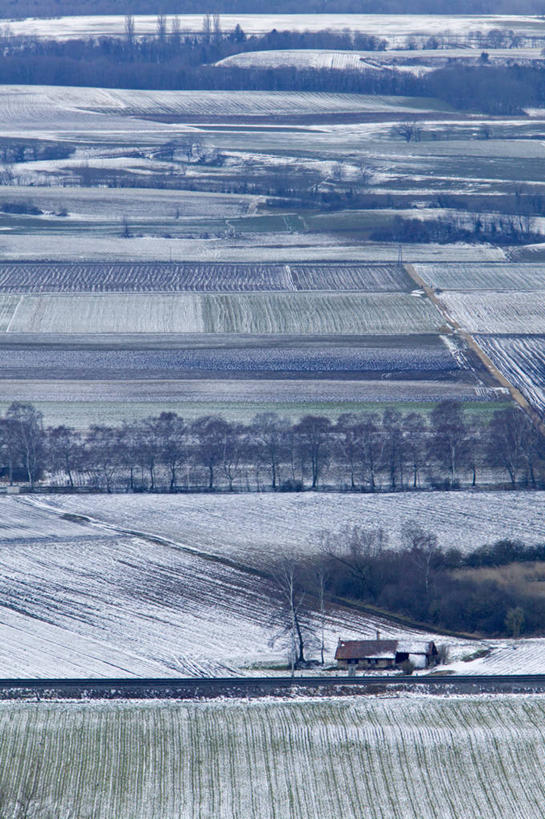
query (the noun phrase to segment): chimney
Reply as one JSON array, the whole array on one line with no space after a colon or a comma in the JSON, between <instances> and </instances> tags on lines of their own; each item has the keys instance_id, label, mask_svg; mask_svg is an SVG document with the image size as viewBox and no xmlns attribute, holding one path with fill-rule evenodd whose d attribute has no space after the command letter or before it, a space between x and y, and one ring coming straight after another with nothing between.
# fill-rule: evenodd
<instances>
[{"instance_id":1,"label":"chimney","mask_svg":"<svg viewBox=\"0 0 545 819\"><path fill-rule=\"evenodd\" d=\"M376 640L379 641L380 639L380 631L378 630L376 630Z\"/></svg>"}]
</instances>

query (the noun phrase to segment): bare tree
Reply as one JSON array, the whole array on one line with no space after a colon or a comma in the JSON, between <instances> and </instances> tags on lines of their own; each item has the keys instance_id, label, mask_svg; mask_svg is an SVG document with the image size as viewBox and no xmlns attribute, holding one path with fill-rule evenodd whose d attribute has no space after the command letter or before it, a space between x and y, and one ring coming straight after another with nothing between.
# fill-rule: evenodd
<instances>
[{"instance_id":1,"label":"bare tree","mask_svg":"<svg viewBox=\"0 0 545 819\"><path fill-rule=\"evenodd\" d=\"M81 436L79 433L68 427L62 425L47 429L47 444L48 466L53 471L60 470L65 472L70 487L74 487L74 473L81 467L82 461L82 445Z\"/></svg>"},{"instance_id":2,"label":"bare tree","mask_svg":"<svg viewBox=\"0 0 545 819\"><path fill-rule=\"evenodd\" d=\"M310 462L312 489L316 488L323 471L328 462L330 452L331 422L327 417L307 415L302 418L295 428L302 460Z\"/></svg>"},{"instance_id":3,"label":"bare tree","mask_svg":"<svg viewBox=\"0 0 545 819\"><path fill-rule=\"evenodd\" d=\"M431 574L434 560L440 555L441 551L439 548L437 536L433 533L426 530L413 520L409 520L404 522L401 528L401 539L404 546L410 551L413 562L421 572L426 596L429 594L431 578Z\"/></svg>"},{"instance_id":4,"label":"bare tree","mask_svg":"<svg viewBox=\"0 0 545 819\"><path fill-rule=\"evenodd\" d=\"M519 639L525 618L524 612L521 607L516 607L508 610L505 619L505 626L514 639Z\"/></svg>"},{"instance_id":5,"label":"bare tree","mask_svg":"<svg viewBox=\"0 0 545 819\"><path fill-rule=\"evenodd\" d=\"M132 52L135 42L135 25L134 18L131 14L125 16L125 36L128 50Z\"/></svg>"},{"instance_id":6,"label":"bare tree","mask_svg":"<svg viewBox=\"0 0 545 819\"><path fill-rule=\"evenodd\" d=\"M415 118L398 123L393 129L393 133L403 138L407 143L420 141L421 135L421 130Z\"/></svg>"},{"instance_id":7,"label":"bare tree","mask_svg":"<svg viewBox=\"0 0 545 819\"><path fill-rule=\"evenodd\" d=\"M222 32L221 21L219 13L214 13L213 18L213 39L214 43L218 44L222 39Z\"/></svg>"},{"instance_id":8,"label":"bare tree","mask_svg":"<svg viewBox=\"0 0 545 819\"><path fill-rule=\"evenodd\" d=\"M301 568L294 558L284 557L272 572L271 576L276 592L275 599L278 603L277 622L279 629L271 641L273 645L280 640L287 641L288 651L292 677L295 669L306 663L305 651L314 636L307 620L304 616L307 595L302 581Z\"/></svg>"},{"instance_id":9,"label":"bare tree","mask_svg":"<svg viewBox=\"0 0 545 819\"><path fill-rule=\"evenodd\" d=\"M7 410L6 417L10 423L16 449L19 453L29 483L32 489L43 466L44 461L45 437L42 413L29 404L14 401Z\"/></svg>"},{"instance_id":10,"label":"bare tree","mask_svg":"<svg viewBox=\"0 0 545 819\"><path fill-rule=\"evenodd\" d=\"M289 427L289 421L281 418L274 412L258 414L251 423L250 436L256 446L256 456L266 464L270 472L271 486L273 490L277 489L280 478L280 469L282 460L285 455L287 434Z\"/></svg>"},{"instance_id":11,"label":"bare tree","mask_svg":"<svg viewBox=\"0 0 545 819\"><path fill-rule=\"evenodd\" d=\"M210 43L211 39L212 27L211 18L209 13L204 15L202 23L202 37L205 43Z\"/></svg>"}]
</instances>

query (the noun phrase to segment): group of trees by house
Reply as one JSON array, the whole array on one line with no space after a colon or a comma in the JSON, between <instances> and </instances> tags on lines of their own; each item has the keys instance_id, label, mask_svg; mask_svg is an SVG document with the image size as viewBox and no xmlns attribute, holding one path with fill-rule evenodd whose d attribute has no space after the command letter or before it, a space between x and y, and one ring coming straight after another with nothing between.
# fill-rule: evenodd
<instances>
[{"instance_id":1,"label":"group of trees by house","mask_svg":"<svg viewBox=\"0 0 545 819\"><path fill-rule=\"evenodd\" d=\"M400 548L391 547L385 530L355 526L336 533L324 532L314 553L306 557L282 557L268 569L277 606L275 642L283 640L291 664L302 666L320 650L323 664L324 625L331 602L349 601L373 607L441 630L518 638L521 633L542 633L545 610L545 598L528 584L520 583L518 572L514 571L514 580L510 583L509 572L514 567L545 565L545 544L527 546L520 542L502 540L469 552L463 551L463 531L460 536L461 548L442 549L434 533L425 529L415 520L408 520L402 526Z\"/></svg>"},{"instance_id":2,"label":"group of trees by house","mask_svg":"<svg viewBox=\"0 0 545 819\"><path fill-rule=\"evenodd\" d=\"M287 491L328 488L355 491L396 491L425 488L455 488L463 484L477 486L485 469L484 482L536 488L545 481L545 441L532 421L516 407L496 411L488 424L467 416L461 403L446 401L437 404L428 417L415 412L403 414L392 408L378 413L344 413L335 421L323 416L307 415L294 423L274 413L257 414L250 423L232 422L220 416L203 416L189 422L171 411L119 426L93 425L84 433L66 426L44 427L41 413L29 404L13 403L0 421L0 458L4 480L34 485L40 481L58 487L85 486L107 491Z\"/></svg>"}]
</instances>

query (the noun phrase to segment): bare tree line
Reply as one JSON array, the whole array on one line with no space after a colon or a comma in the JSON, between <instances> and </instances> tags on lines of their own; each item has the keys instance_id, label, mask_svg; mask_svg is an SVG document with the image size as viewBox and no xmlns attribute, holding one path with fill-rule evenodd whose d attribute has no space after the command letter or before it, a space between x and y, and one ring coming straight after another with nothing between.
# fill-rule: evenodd
<instances>
[{"instance_id":1,"label":"bare tree line","mask_svg":"<svg viewBox=\"0 0 545 819\"><path fill-rule=\"evenodd\" d=\"M483 469L493 473L494 483L507 482L512 487L541 487L545 480L545 443L539 431L518 407L496 411L488 423L469 416L460 403L447 400L436 405L428 417L416 412L404 414L390 408L381 413L343 413L335 422L327 417L309 414L294 422L271 412L258 414L248 423L227 420L220 415L207 415L188 422L172 411L116 426L92 425L85 433L64 425L44 428L42 414L30 404L14 402L0 421L0 473L7 482L70 488L86 487L102 491L299 491L305 489L331 489L366 492L456 488L463 484L477 486Z\"/></svg>"}]
</instances>

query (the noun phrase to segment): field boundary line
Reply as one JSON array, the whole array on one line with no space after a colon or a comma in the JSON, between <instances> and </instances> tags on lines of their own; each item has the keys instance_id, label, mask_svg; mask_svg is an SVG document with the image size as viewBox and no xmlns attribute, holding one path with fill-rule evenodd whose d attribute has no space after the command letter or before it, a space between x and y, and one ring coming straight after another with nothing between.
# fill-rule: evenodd
<instances>
[{"instance_id":1,"label":"field boundary line","mask_svg":"<svg viewBox=\"0 0 545 819\"><path fill-rule=\"evenodd\" d=\"M512 398L524 411L543 435L545 435L545 425L539 415L519 389L507 379L478 344L470 333L464 330L460 324L447 312L444 306L438 298L433 288L420 277L412 264L406 263L404 266L411 277L420 288L424 290L427 296L442 314L448 324L457 334L463 338L470 348L477 356L486 369L500 385L508 390Z\"/></svg>"},{"instance_id":2,"label":"field boundary line","mask_svg":"<svg viewBox=\"0 0 545 819\"><path fill-rule=\"evenodd\" d=\"M13 312L6 328L5 332L8 333L11 331L11 326L17 313L20 306L25 296L25 294L20 295L20 296L16 306Z\"/></svg>"}]
</instances>

